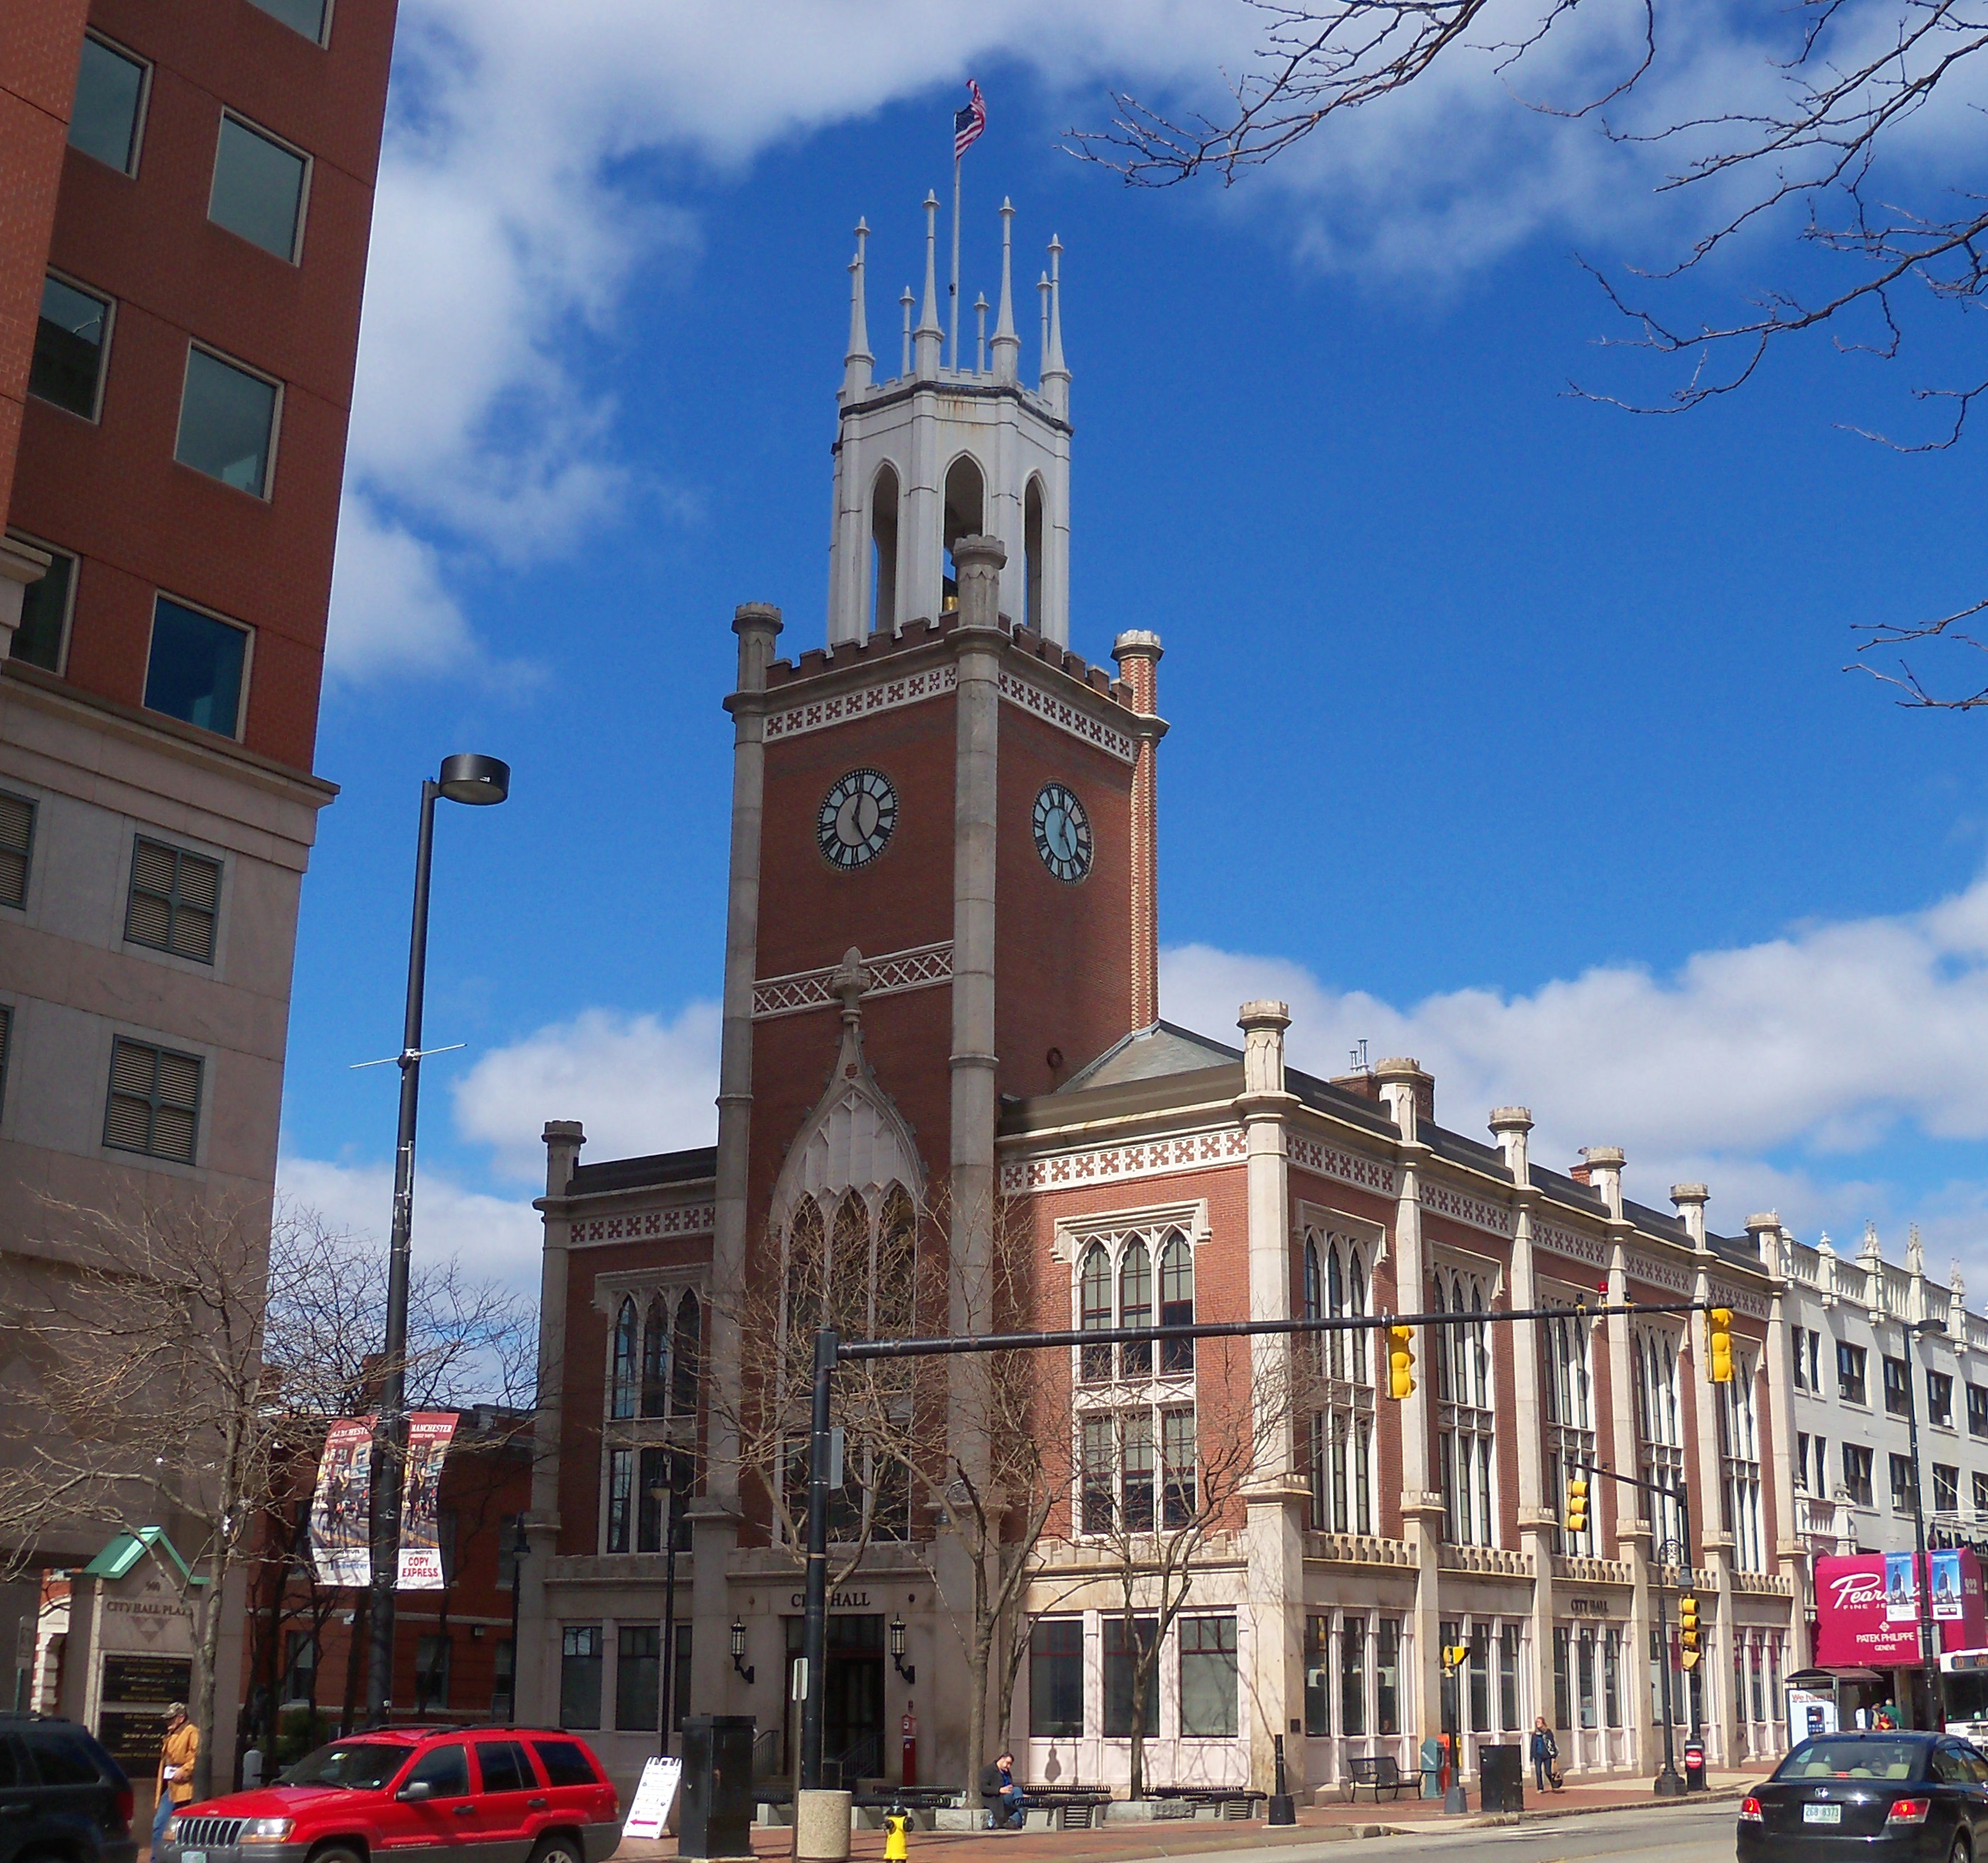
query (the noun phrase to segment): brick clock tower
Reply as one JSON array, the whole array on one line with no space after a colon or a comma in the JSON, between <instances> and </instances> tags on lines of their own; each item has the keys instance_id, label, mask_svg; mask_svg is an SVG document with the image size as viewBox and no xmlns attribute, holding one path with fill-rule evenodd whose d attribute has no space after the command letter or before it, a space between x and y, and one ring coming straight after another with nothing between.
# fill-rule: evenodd
<instances>
[{"instance_id":1,"label":"brick clock tower","mask_svg":"<svg viewBox=\"0 0 1988 1863\"><path fill-rule=\"evenodd\" d=\"M875 381L866 332L862 227L853 272L850 340L840 401L827 644L777 659L780 611L757 605L739 609L734 792L714 1221L713 1285L722 1289L762 1271L803 1197L831 1210L860 1198L875 1226L894 1189L924 1203L943 1184L955 1275L988 1246L1000 1098L1046 1093L1156 1011L1154 798L1157 636L1140 631L1117 636L1116 676L1067 649L1068 375L1061 353L1058 277L1044 282L1039 382L1020 381L1008 255L1013 209L1004 205L1002 280L989 367L944 366L929 202L923 313L895 378ZM712 1500L736 1499L736 1472L716 1440L707 1463ZM712 1375L739 1379L738 1347L715 1322Z\"/></svg>"}]
</instances>

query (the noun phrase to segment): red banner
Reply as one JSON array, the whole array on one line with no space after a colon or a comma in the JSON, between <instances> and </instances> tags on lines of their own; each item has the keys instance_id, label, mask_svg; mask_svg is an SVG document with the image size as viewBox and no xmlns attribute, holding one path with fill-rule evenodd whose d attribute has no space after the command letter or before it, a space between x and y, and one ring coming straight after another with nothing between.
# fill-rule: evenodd
<instances>
[{"instance_id":1,"label":"red banner","mask_svg":"<svg viewBox=\"0 0 1988 1863\"><path fill-rule=\"evenodd\" d=\"M1921 1658L1918 1607L1912 1554L1876 1554L1818 1557L1814 1572L1818 1617L1817 1662L1824 1668L1917 1666ZM1984 1600L1981 1567L1972 1550L1929 1553L1925 1563L1932 1585L1927 1614L1934 1619L1936 1647L1942 1650L1988 1647L1988 1600Z\"/></svg>"}]
</instances>

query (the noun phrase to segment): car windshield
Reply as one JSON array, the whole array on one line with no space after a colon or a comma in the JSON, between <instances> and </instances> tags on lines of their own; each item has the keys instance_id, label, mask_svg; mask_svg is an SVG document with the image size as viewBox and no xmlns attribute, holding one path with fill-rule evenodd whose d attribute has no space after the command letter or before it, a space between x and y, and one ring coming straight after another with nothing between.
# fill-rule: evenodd
<instances>
[{"instance_id":1,"label":"car windshield","mask_svg":"<svg viewBox=\"0 0 1988 1863\"><path fill-rule=\"evenodd\" d=\"M1777 1780L1843 1779L1864 1780L1906 1780L1917 1777L1925 1748L1922 1742L1902 1740L1823 1738L1805 1742L1790 1753L1773 1776Z\"/></svg>"},{"instance_id":2,"label":"car windshield","mask_svg":"<svg viewBox=\"0 0 1988 1863\"><path fill-rule=\"evenodd\" d=\"M292 1766L281 1776L281 1783L290 1785L333 1787L358 1789L377 1789L384 1785L407 1760L410 1749L396 1742L355 1740L335 1743L318 1749Z\"/></svg>"}]
</instances>

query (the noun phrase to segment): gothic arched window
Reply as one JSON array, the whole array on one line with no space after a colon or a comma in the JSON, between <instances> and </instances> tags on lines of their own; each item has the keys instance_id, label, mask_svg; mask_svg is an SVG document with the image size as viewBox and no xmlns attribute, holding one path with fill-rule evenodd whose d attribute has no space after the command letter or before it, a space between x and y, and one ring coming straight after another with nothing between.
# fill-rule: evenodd
<instances>
[{"instance_id":1,"label":"gothic arched window","mask_svg":"<svg viewBox=\"0 0 1988 1863\"><path fill-rule=\"evenodd\" d=\"M955 541L961 537L979 534L984 531L985 483L979 466L969 456L962 455L954 461L946 473L944 487L943 534L944 561L943 606L948 610L958 605L957 571L952 554Z\"/></svg>"},{"instance_id":2,"label":"gothic arched window","mask_svg":"<svg viewBox=\"0 0 1988 1863\"><path fill-rule=\"evenodd\" d=\"M1161 1250L1160 1279L1160 1324L1163 1326L1192 1326L1195 1319L1194 1269L1192 1250L1185 1238L1177 1231L1170 1233ZM1159 1369L1162 1376L1186 1374L1192 1370L1195 1360L1194 1343L1191 1338L1163 1340Z\"/></svg>"},{"instance_id":3,"label":"gothic arched window","mask_svg":"<svg viewBox=\"0 0 1988 1863\"><path fill-rule=\"evenodd\" d=\"M871 624L874 632L892 632L897 623L897 603L899 486L895 470L887 463L879 470L873 486L871 508L871 530L873 557L873 604Z\"/></svg>"},{"instance_id":4,"label":"gothic arched window","mask_svg":"<svg viewBox=\"0 0 1988 1863\"><path fill-rule=\"evenodd\" d=\"M679 1417L693 1417L696 1414L701 1371L701 1309L696 1294L686 1290L679 1301L674 1324L671 1395L671 1413Z\"/></svg>"},{"instance_id":5,"label":"gothic arched window","mask_svg":"<svg viewBox=\"0 0 1988 1863\"><path fill-rule=\"evenodd\" d=\"M639 1325L636 1305L632 1297L624 1297L617 1311L613 1336L610 1414L615 1420L632 1418L636 1414L638 1381Z\"/></svg>"},{"instance_id":6,"label":"gothic arched window","mask_svg":"<svg viewBox=\"0 0 1988 1863\"><path fill-rule=\"evenodd\" d=\"M1118 1325L1128 1328L1150 1326L1153 1324L1151 1258L1144 1241L1136 1238L1126 1245L1121 1256L1119 1272L1120 1300ZM1128 1342L1121 1348L1121 1375L1129 1377L1150 1374L1153 1360L1151 1341Z\"/></svg>"},{"instance_id":7,"label":"gothic arched window","mask_svg":"<svg viewBox=\"0 0 1988 1863\"><path fill-rule=\"evenodd\" d=\"M1109 1329L1113 1324L1112 1275L1109 1253L1101 1243L1092 1243L1084 1255L1080 1279L1080 1328L1086 1331ZM1107 1343L1082 1346L1080 1355L1080 1377L1087 1383L1108 1380L1113 1374L1113 1348Z\"/></svg>"},{"instance_id":8,"label":"gothic arched window","mask_svg":"<svg viewBox=\"0 0 1988 1863\"><path fill-rule=\"evenodd\" d=\"M668 1310L661 1295L658 1292L649 1301L644 1330L641 1413L644 1418L659 1418L666 1415L668 1395L669 1327Z\"/></svg>"},{"instance_id":9,"label":"gothic arched window","mask_svg":"<svg viewBox=\"0 0 1988 1863\"><path fill-rule=\"evenodd\" d=\"M1439 1446L1446 1538L1454 1543L1489 1546L1496 1544L1493 1472L1496 1422L1491 1386L1488 1323L1481 1318L1487 1306L1482 1283L1476 1276L1439 1270L1435 1280L1435 1310L1473 1317L1438 1326L1439 1387Z\"/></svg>"},{"instance_id":10,"label":"gothic arched window","mask_svg":"<svg viewBox=\"0 0 1988 1863\"><path fill-rule=\"evenodd\" d=\"M853 1191L845 1195L836 1214L831 1241L828 1272L829 1321L846 1337L861 1337L869 1332L871 1275L868 1214L861 1198Z\"/></svg>"},{"instance_id":11,"label":"gothic arched window","mask_svg":"<svg viewBox=\"0 0 1988 1863\"><path fill-rule=\"evenodd\" d=\"M1024 558L1025 622L1029 628L1040 633L1043 626L1045 503L1042 481L1039 476L1030 476L1024 499Z\"/></svg>"},{"instance_id":12,"label":"gothic arched window","mask_svg":"<svg viewBox=\"0 0 1988 1863\"><path fill-rule=\"evenodd\" d=\"M914 1331L917 1272L915 1211L909 1194L901 1186L893 1184L884 1197L878 1228L875 1330L882 1336L906 1335Z\"/></svg>"}]
</instances>

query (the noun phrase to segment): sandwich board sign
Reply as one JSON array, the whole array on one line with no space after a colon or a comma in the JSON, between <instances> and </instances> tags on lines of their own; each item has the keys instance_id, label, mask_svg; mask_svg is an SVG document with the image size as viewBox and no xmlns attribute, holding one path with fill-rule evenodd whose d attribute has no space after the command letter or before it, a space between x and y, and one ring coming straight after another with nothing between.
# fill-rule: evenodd
<instances>
[{"instance_id":1,"label":"sandwich board sign","mask_svg":"<svg viewBox=\"0 0 1988 1863\"><path fill-rule=\"evenodd\" d=\"M675 1756L651 1756L646 1763L624 1826L624 1838L653 1840L664 1837L681 1780L682 1761Z\"/></svg>"}]
</instances>

